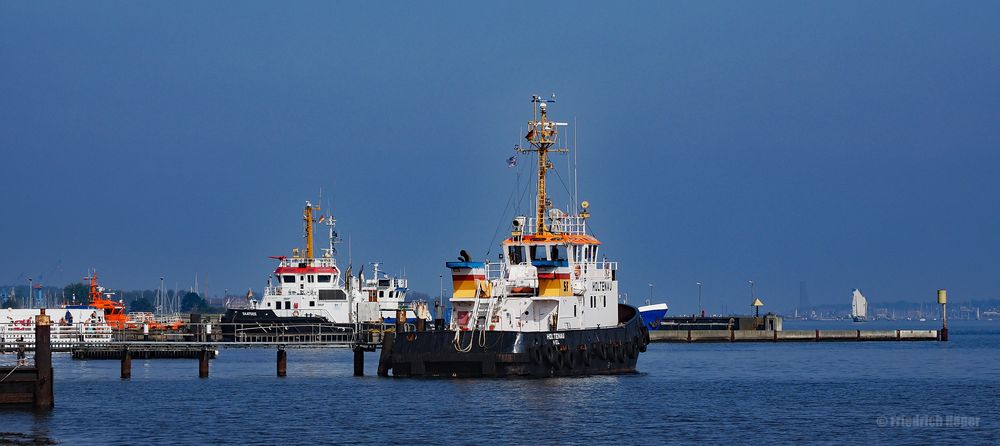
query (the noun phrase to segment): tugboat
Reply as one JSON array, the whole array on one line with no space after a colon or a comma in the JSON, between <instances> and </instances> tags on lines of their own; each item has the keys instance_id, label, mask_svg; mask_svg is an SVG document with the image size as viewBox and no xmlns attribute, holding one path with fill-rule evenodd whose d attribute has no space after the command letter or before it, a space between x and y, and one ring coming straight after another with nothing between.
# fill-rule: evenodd
<instances>
[{"instance_id":1,"label":"tugboat","mask_svg":"<svg viewBox=\"0 0 1000 446\"><path fill-rule=\"evenodd\" d=\"M357 324L383 323L382 314L402 308L406 290L405 279L397 279L383 275L380 279L377 268L375 281L365 280L363 271L354 278L349 267L344 275L337 264L335 244L338 238L335 228L336 220L329 216L315 217L314 212L321 209L306 201L303 217L306 243L305 250L293 249L292 256L271 256L279 262L272 275L278 284L273 284L270 276L261 301L250 300L245 308L229 308L221 320L224 340L234 340L241 334L261 334L278 331L283 334L312 333L320 326L353 327ZM328 245L321 256L314 256L313 239L313 225L318 222L328 227Z\"/></svg>"},{"instance_id":2,"label":"tugboat","mask_svg":"<svg viewBox=\"0 0 1000 446\"><path fill-rule=\"evenodd\" d=\"M649 334L636 308L619 302L618 264L601 257L599 241L587 231L588 203L584 200L580 214L569 215L552 206L546 192L546 172L554 168L548 157L549 152L568 152L566 148L556 148L558 127L568 124L550 121L547 114L548 105L555 101L533 96L533 115L525 138L531 146L518 146L518 153L537 153L537 192L534 217L516 216L512 222L510 237L503 241L500 262L476 261L463 249L458 260L445 263L451 271L453 291L450 324L446 330L405 332L385 337L379 365L379 375L399 377L539 377L635 373L638 355L649 345Z\"/></svg>"}]
</instances>

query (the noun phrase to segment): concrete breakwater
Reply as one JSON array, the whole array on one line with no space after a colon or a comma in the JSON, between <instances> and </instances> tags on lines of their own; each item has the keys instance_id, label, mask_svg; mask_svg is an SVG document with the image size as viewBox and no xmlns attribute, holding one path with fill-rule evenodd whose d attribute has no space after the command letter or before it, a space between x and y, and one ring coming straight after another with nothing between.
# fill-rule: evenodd
<instances>
[{"instance_id":1,"label":"concrete breakwater","mask_svg":"<svg viewBox=\"0 0 1000 446\"><path fill-rule=\"evenodd\" d=\"M651 342L687 343L692 342L822 342L845 341L934 341L939 340L939 330L934 330L651 330L650 335Z\"/></svg>"}]
</instances>

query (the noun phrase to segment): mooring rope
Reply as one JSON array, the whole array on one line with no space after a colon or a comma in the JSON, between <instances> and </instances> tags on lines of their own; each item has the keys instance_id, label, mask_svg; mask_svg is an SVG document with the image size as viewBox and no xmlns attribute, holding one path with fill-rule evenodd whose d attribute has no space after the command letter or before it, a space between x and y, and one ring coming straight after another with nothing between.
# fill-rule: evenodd
<instances>
[{"instance_id":1,"label":"mooring rope","mask_svg":"<svg viewBox=\"0 0 1000 446\"><path fill-rule=\"evenodd\" d=\"M5 376L1 379L0 378L0 382L2 382L6 380L11 374L19 368L21 364L19 363L20 362L16 363L13 369Z\"/></svg>"}]
</instances>

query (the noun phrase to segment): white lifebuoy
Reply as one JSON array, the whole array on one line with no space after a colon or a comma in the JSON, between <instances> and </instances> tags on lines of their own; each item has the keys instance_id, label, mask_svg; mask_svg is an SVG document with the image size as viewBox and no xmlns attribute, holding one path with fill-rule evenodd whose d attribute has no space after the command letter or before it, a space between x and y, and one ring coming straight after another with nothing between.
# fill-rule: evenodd
<instances>
[{"instance_id":1,"label":"white lifebuoy","mask_svg":"<svg viewBox=\"0 0 1000 446\"><path fill-rule=\"evenodd\" d=\"M298 310L294 310L292 314L294 317L298 317L300 313L299 312Z\"/></svg>"}]
</instances>

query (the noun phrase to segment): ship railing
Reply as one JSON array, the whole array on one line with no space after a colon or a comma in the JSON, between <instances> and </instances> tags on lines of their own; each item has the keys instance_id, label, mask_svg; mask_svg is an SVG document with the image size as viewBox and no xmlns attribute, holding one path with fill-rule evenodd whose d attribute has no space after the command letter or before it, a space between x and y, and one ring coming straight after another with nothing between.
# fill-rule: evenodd
<instances>
[{"instance_id":1,"label":"ship railing","mask_svg":"<svg viewBox=\"0 0 1000 446\"><path fill-rule=\"evenodd\" d=\"M486 280L491 280L502 279L504 276L504 264L500 263L491 263L487 262L485 265Z\"/></svg>"},{"instance_id":2,"label":"ship railing","mask_svg":"<svg viewBox=\"0 0 1000 446\"><path fill-rule=\"evenodd\" d=\"M574 262L572 265L572 277L580 279L593 278L615 278L615 272L618 268L618 262L612 261L591 261L589 262Z\"/></svg>"},{"instance_id":3,"label":"ship railing","mask_svg":"<svg viewBox=\"0 0 1000 446\"><path fill-rule=\"evenodd\" d=\"M108 342L113 340L113 331L111 327L105 324L81 323L83 324L63 325L55 324L50 327L50 340L53 345L58 345L72 343ZM18 345L18 338L21 338L26 347L33 349L35 344L35 325L28 326L3 323L0 326L0 349L12 347Z\"/></svg>"},{"instance_id":4,"label":"ship railing","mask_svg":"<svg viewBox=\"0 0 1000 446\"><path fill-rule=\"evenodd\" d=\"M318 289L305 289L303 290L293 289L286 291L279 287L275 287L265 287L264 295L278 295L293 296L297 296L318 295Z\"/></svg>"},{"instance_id":5,"label":"ship railing","mask_svg":"<svg viewBox=\"0 0 1000 446\"><path fill-rule=\"evenodd\" d=\"M586 234L586 218L579 216L574 216L566 215L559 218L545 218L544 221L549 232L557 234L582 235ZM532 235L536 234L537 230L536 218L530 216L527 220L523 233L526 235Z\"/></svg>"}]
</instances>

